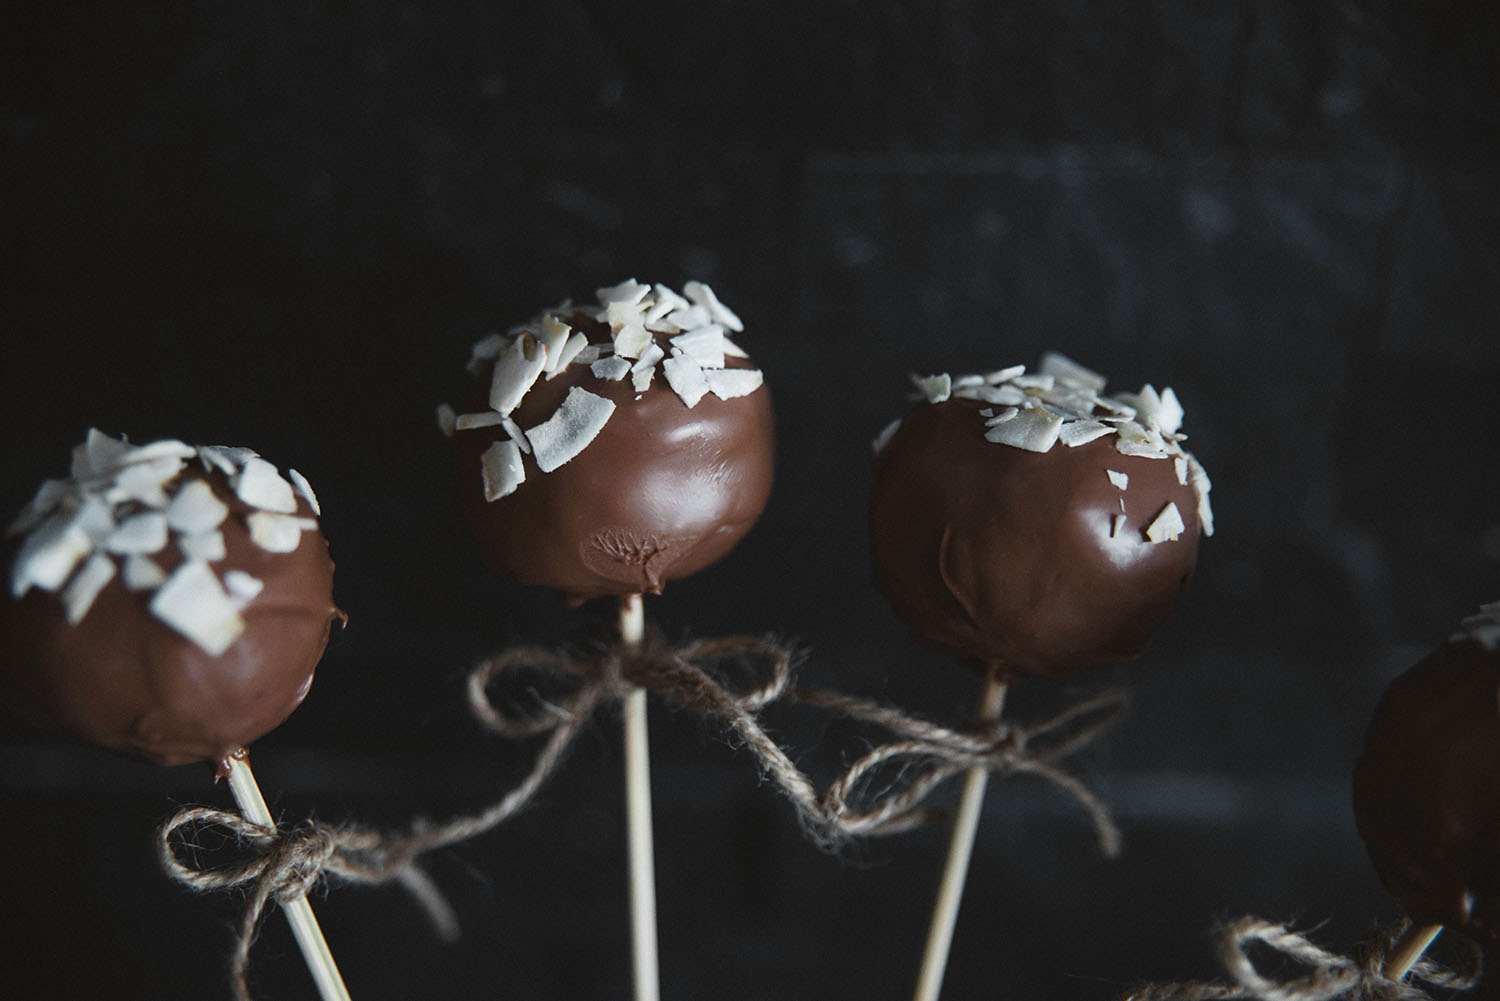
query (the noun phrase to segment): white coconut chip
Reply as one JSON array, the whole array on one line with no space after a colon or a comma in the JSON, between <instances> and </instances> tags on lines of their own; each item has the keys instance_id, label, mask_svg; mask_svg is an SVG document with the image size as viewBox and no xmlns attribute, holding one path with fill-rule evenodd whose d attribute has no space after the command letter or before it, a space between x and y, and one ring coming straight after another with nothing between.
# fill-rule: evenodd
<instances>
[{"instance_id":1,"label":"white coconut chip","mask_svg":"<svg viewBox=\"0 0 1500 1001\"><path fill-rule=\"evenodd\" d=\"M240 472L230 479L238 497L247 504L265 511L289 514L298 510L294 488L280 473L275 465L263 459L255 457L247 460Z\"/></svg>"},{"instance_id":2,"label":"white coconut chip","mask_svg":"<svg viewBox=\"0 0 1500 1001\"><path fill-rule=\"evenodd\" d=\"M452 437L456 429L456 413L453 407L446 403L437 405L435 412L437 422L440 430L447 437Z\"/></svg>"},{"instance_id":3,"label":"white coconut chip","mask_svg":"<svg viewBox=\"0 0 1500 1001\"><path fill-rule=\"evenodd\" d=\"M1204 536L1212 536L1214 531L1214 520L1210 500L1211 482L1204 468L1195 457L1189 455L1189 481L1196 494L1199 522Z\"/></svg>"},{"instance_id":4,"label":"white coconut chip","mask_svg":"<svg viewBox=\"0 0 1500 1001\"><path fill-rule=\"evenodd\" d=\"M763 375L760 370L738 369L712 369L704 371L704 376L710 391L721 400L728 400L745 396L760 388L763 384Z\"/></svg>"},{"instance_id":5,"label":"white coconut chip","mask_svg":"<svg viewBox=\"0 0 1500 1001\"><path fill-rule=\"evenodd\" d=\"M1020 409L1015 406L1010 406L1001 411L997 414L993 414L986 422L986 427L992 427L1004 423L1013 419L1020 413Z\"/></svg>"},{"instance_id":6,"label":"white coconut chip","mask_svg":"<svg viewBox=\"0 0 1500 1001\"><path fill-rule=\"evenodd\" d=\"M640 303L651 290L651 287L630 278L614 286L600 288L596 290L597 299L602 305L621 304L634 305Z\"/></svg>"},{"instance_id":7,"label":"white coconut chip","mask_svg":"<svg viewBox=\"0 0 1500 1001\"><path fill-rule=\"evenodd\" d=\"M659 345L653 342L641 354L631 366L630 372L636 379L636 388L641 391L640 375L649 371L666 356L666 351ZM650 381L648 376L646 383L648 386Z\"/></svg>"},{"instance_id":8,"label":"white coconut chip","mask_svg":"<svg viewBox=\"0 0 1500 1001\"><path fill-rule=\"evenodd\" d=\"M105 492L105 498L110 503L137 501L150 507L159 509L167 506L168 498L163 488L165 484L180 473L186 462L182 457L166 455L132 463L119 470L113 483Z\"/></svg>"},{"instance_id":9,"label":"white coconut chip","mask_svg":"<svg viewBox=\"0 0 1500 1001\"><path fill-rule=\"evenodd\" d=\"M1047 351L1041 358L1039 368L1040 372L1053 376L1060 382L1067 383L1084 388L1095 393L1102 392L1107 382L1105 377L1081 365L1059 352Z\"/></svg>"},{"instance_id":10,"label":"white coconut chip","mask_svg":"<svg viewBox=\"0 0 1500 1001\"><path fill-rule=\"evenodd\" d=\"M237 569L232 569L225 572L223 579L223 584L231 601L241 611L260 594L264 587L264 582L248 573Z\"/></svg>"},{"instance_id":11,"label":"white coconut chip","mask_svg":"<svg viewBox=\"0 0 1500 1001\"><path fill-rule=\"evenodd\" d=\"M1112 432L1112 428L1100 422L1085 419L1065 422L1060 432L1059 437L1064 444L1070 447L1076 447L1095 440Z\"/></svg>"},{"instance_id":12,"label":"white coconut chip","mask_svg":"<svg viewBox=\"0 0 1500 1001\"><path fill-rule=\"evenodd\" d=\"M1138 393L1132 394L1128 393L1120 394L1119 399L1126 404L1137 409L1136 420L1147 428L1160 432L1162 428L1161 419L1163 414L1161 397L1152 385L1146 384Z\"/></svg>"},{"instance_id":13,"label":"white coconut chip","mask_svg":"<svg viewBox=\"0 0 1500 1001\"><path fill-rule=\"evenodd\" d=\"M1125 514L1111 515L1111 523L1110 538L1118 537L1120 532L1125 525L1126 519Z\"/></svg>"},{"instance_id":14,"label":"white coconut chip","mask_svg":"<svg viewBox=\"0 0 1500 1001\"><path fill-rule=\"evenodd\" d=\"M289 477L293 483L297 494L305 500L315 515L321 516L321 506L309 481L301 474L297 470L289 468L288 473Z\"/></svg>"},{"instance_id":15,"label":"white coconut chip","mask_svg":"<svg viewBox=\"0 0 1500 1001\"><path fill-rule=\"evenodd\" d=\"M213 656L222 655L244 632L244 621L208 564L199 561L189 560L181 564L154 596L150 604L153 614Z\"/></svg>"},{"instance_id":16,"label":"white coconut chip","mask_svg":"<svg viewBox=\"0 0 1500 1001\"><path fill-rule=\"evenodd\" d=\"M216 468L227 476L233 476L238 472L240 464L235 462L229 450L221 446L200 446L195 452L206 470Z\"/></svg>"},{"instance_id":17,"label":"white coconut chip","mask_svg":"<svg viewBox=\"0 0 1500 1001\"><path fill-rule=\"evenodd\" d=\"M690 304L667 286L656 284L652 291L652 302L643 315L643 321L648 328L659 332L674 333L678 332L676 325L665 321L667 315L679 309L687 308Z\"/></svg>"},{"instance_id":18,"label":"white coconut chip","mask_svg":"<svg viewBox=\"0 0 1500 1001\"><path fill-rule=\"evenodd\" d=\"M1059 382L1051 389L1035 391L1034 396L1046 404L1064 412L1070 417L1089 418L1093 414L1095 395L1087 389Z\"/></svg>"},{"instance_id":19,"label":"white coconut chip","mask_svg":"<svg viewBox=\"0 0 1500 1001\"><path fill-rule=\"evenodd\" d=\"M928 376L920 376L912 372L909 377L913 385L925 398L928 403L935 404L944 402L952 396L952 378L947 372Z\"/></svg>"},{"instance_id":20,"label":"white coconut chip","mask_svg":"<svg viewBox=\"0 0 1500 1001\"><path fill-rule=\"evenodd\" d=\"M1025 373L1026 365L1014 365L1001 369L992 371L983 375L985 382L991 385L996 385L1006 383Z\"/></svg>"},{"instance_id":21,"label":"white coconut chip","mask_svg":"<svg viewBox=\"0 0 1500 1001\"><path fill-rule=\"evenodd\" d=\"M521 449L515 440L495 441L481 456L481 468L486 502L491 502L513 493L525 479L524 465L521 458Z\"/></svg>"},{"instance_id":22,"label":"white coconut chip","mask_svg":"<svg viewBox=\"0 0 1500 1001\"><path fill-rule=\"evenodd\" d=\"M591 366L591 371L595 377L607 381L619 381L632 371L632 360L619 356L612 356L595 361Z\"/></svg>"},{"instance_id":23,"label":"white coconut chip","mask_svg":"<svg viewBox=\"0 0 1500 1001\"><path fill-rule=\"evenodd\" d=\"M72 578L60 596L68 623L75 626L84 618L99 593L114 578L116 571L113 561L104 554L94 553Z\"/></svg>"},{"instance_id":24,"label":"white coconut chip","mask_svg":"<svg viewBox=\"0 0 1500 1001\"><path fill-rule=\"evenodd\" d=\"M669 384L689 409L693 408L710 389L702 369L693 359L685 355L677 355L665 360L662 364L662 370Z\"/></svg>"},{"instance_id":25,"label":"white coconut chip","mask_svg":"<svg viewBox=\"0 0 1500 1001\"><path fill-rule=\"evenodd\" d=\"M1094 402L1096 407L1110 412L1113 416L1098 418L1105 421L1126 420L1134 420L1137 415L1136 408L1118 399L1112 397L1098 396Z\"/></svg>"},{"instance_id":26,"label":"white coconut chip","mask_svg":"<svg viewBox=\"0 0 1500 1001\"><path fill-rule=\"evenodd\" d=\"M197 479L186 484L176 492L165 512L164 519L167 526L180 533L193 534L218 528L227 516L229 509L215 494L211 486L205 480Z\"/></svg>"},{"instance_id":27,"label":"white coconut chip","mask_svg":"<svg viewBox=\"0 0 1500 1001\"><path fill-rule=\"evenodd\" d=\"M658 282L653 286L652 293L654 301L663 311L658 315L665 316L668 312L678 309L685 309L690 307L690 302L671 288Z\"/></svg>"},{"instance_id":28,"label":"white coconut chip","mask_svg":"<svg viewBox=\"0 0 1500 1001\"><path fill-rule=\"evenodd\" d=\"M1017 375L1010 380L1010 384L1029 390L1045 391L1053 389L1057 383L1054 375L1041 373Z\"/></svg>"},{"instance_id":29,"label":"white coconut chip","mask_svg":"<svg viewBox=\"0 0 1500 1001\"><path fill-rule=\"evenodd\" d=\"M513 341L510 349L500 356L495 365L490 387L489 402L491 408L503 415L510 414L534 384L546 363L546 348L529 334L522 334Z\"/></svg>"},{"instance_id":30,"label":"white coconut chip","mask_svg":"<svg viewBox=\"0 0 1500 1001\"><path fill-rule=\"evenodd\" d=\"M1176 540L1186 528L1180 513L1174 502L1169 502L1146 529L1146 538L1153 543L1158 543Z\"/></svg>"},{"instance_id":31,"label":"white coconut chip","mask_svg":"<svg viewBox=\"0 0 1500 1001\"><path fill-rule=\"evenodd\" d=\"M1118 439L1115 446L1121 454L1154 458L1166 458L1170 456L1166 443L1157 432L1132 421L1118 426Z\"/></svg>"},{"instance_id":32,"label":"white coconut chip","mask_svg":"<svg viewBox=\"0 0 1500 1001\"><path fill-rule=\"evenodd\" d=\"M290 553L299 547L303 530L317 529L317 522L313 519L263 511L257 511L248 516L246 520L252 541L265 551L275 553Z\"/></svg>"},{"instance_id":33,"label":"white coconut chip","mask_svg":"<svg viewBox=\"0 0 1500 1001\"><path fill-rule=\"evenodd\" d=\"M1175 434L1180 428L1185 415L1185 411L1172 388L1168 387L1161 391L1159 398L1158 424L1163 434Z\"/></svg>"},{"instance_id":34,"label":"white coconut chip","mask_svg":"<svg viewBox=\"0 0 1500 1001\"><path fill-rule=\"evenodd\" d=\"M679 308L668 314L663 318L665 322L673 325L682 330L696 329L714 322L714 318L708 309L700 305L695 305L684 308Z\"/></svg>"},{"instance_id":35,"label":"white coconut chip","mask_svg":"<svg viewBox=\"0 0 1500 1001\"><path fill-rule=\"evenodd\" d=\"M538 467L544 472L551 472L576 456L597 436L615 409L614 402L575 386L571 388L555 414L545 422L526 431L526 435L532 447Z\"/></svg>"},{"instance_id":36,"label":"white coconut chip","mask_svg":"<svg viewBox=\"0 0 1500 1001\"><path fill-rule=\"evenodd\" d=\"M641 305L624 302L612 302L605 307L603 319L607 322L613 333L617 335L626 328L633 328L644 331L643 309Z\"/></svg>"},{"instance_id":37,"label":"white coconut chip","mask_svg":"<svg viewBox=\"0 0 1500 1001\"><path fill-rule=\"evenodd\" d=\"M997 386L985 385L955 389L952 395L962 398L971 399L990 404L1004 406L1018 406L1027 400L1027 394L1021 389L1013 385L1003 385Z\"/></svg>"},{"instance_id":38,"label":"white coconut chip","mask_svg":"<svg viewBox=\"0 0 1500 1001\"><path fill-rule=\"evenodd\" d=\"M49 479L44 481L27 505L10 524L6 532L7 538L31 531L56 509L58 505L73 489L70 481Z\"/></svg>"},{"instance_id":39,"label":"white coconut chip","mask_svg":"<svg viewBox=\"0 0 1500 1001\"><path fill-rule=\"evenodd\" d=\"M553 316L547 315L542 318L540 325L539 339L546 351L546 358L543 368L544 373L554 373L559 370L562 364L561 357L562 351L572 331L570 326Z\"/></svg>"},{"instance_id":40,"label":"white coconut chip","mask_svg":"<svg viewBox=\"0 0 1500 1001\"><path fill-rule=\"evenodd\" d=\"M672 346L692 358L704 369L723 368L725 363L724 336L725 328L717 324L711 324L671 338L670 342Z\"/></svg>"},{"instance_id":41,"label":"white coconut chip","mask_svg":"<svg viewBox=\"0 0 1500 1001\"><path fill-rule=\"evenodd\" d=\"M48 518L26 538L20 547L12 565L11 590L13 597L20 598L35 586L50 592L56 592L72 573L80 561L92 551L93 544L77 513L60 512Z\"/></svg>"},{"instance_id":42,"label":"white coconut chip","mask_svg":"<svg viewBox=\"0 0 1500 1001\"><path fill-rule=\"evenodd\" d=\"M75 447L72 454L71 475L74 480L88 479L112 471L118 467L133 448L124 438L117 439L91 427L86 434L84 442Z\"/></svg>"},{"instance_id":43,"label":"white coconut chip","mask_svg":"<svg viewBox=\"0 0 1500 1001\"><path fill-rule=\"evenodd\" d=\"M874 454L878 455L882 453L902 423L902 418L896 418L890 422L880 431L872 442L872 447Z\"/></svg>"},{"instance_id":44,"label":"white coconut chip","mask_svg":"<svg viewBox=\"0 0 1500 1001\"><path fill-rule=\"evenodd\" d=\"M458 415L455 421L455 431L475 430L499 425L508 418L493 410L474 413L469 413Z\"/></svg>"},{"instance_id":45,"label":"white coconut chip","mask_svg":"<svg viewBox=\"0 0 1500 1001\"><path fill-rule=\"evenodd\" d=\"M78 524L88 537L93 548L101 548L106 540L116 529L116 522L113 516L113 506L96 494L85 494L75 516Z\"/></svg>"},{"instance_id":46,"label":"white coconut chip","mask_svg":"<svg viewBox=\"0 0 1500 1001\"><path fill-rule=\"evenodd\" d=\"M955 393L960 390L977 387L985 385L984 376L979 374L967 374L958 376L952 378L952 388Z\"/></svg>"},{"instance_id":47,"label":"white coconut chip","mask_svg":"<svg viewBox=\"0 0 1500 1001\"><path fill-rule=\"evenodd\" d=\"M726 336L723 339L723 347L725 355L729 357L745 358L749 357L748 353Z\"/></svg>"},{"instance_id":48,"label":"white coconut chip","mask_svg":"<svg viewBox=\"0 0 1500 1001\"><path fill-rule=\"evenodd\" d=\"M1189 463L1186 456L1180 455L1174 458L1174 470L1179 484L1184 486L1188 484Z\"/></svg>"},{"instance_id":49,"label":"white coconut chip","mask_svg":"<svg viewBox=\"0 0 1500 1001\"><path fill-rule=\"evenodd\" d=\"M632 384L636 394L636 399L640 399L640 395L648 390L654 378L656 369L654 365L643 367L637 365L632 370Z\"/></svg>"},{"instance_id":50,"label":"white coconut chip","mask_svg":"<svg viewBox=\"0 0 1500 1001\"><path fill-rule=\"evenodd\" d=\"M556 368L547 376L550 379L561 373L580 356L588 346L587 336L581 332L574 331L558 351Z\"/></svg>"},{"instance_id":51,"label":"white coconut chip","mask_svg":"<svg viewBox=\"0 0 1500 1001\"><path fill-rule=\"evenodd\" d=\"M615 330L613 341L615 354L623 358L636 359L653 344L653 335L638 323L628 323Z\"/></svg>"},{"instance_id":52,"label":"white coconut chip","mask_svg":"<svg viewBox=\"0 0 1500 1001\"><path fill-rule=\"evenodd\" d=\"M133 591L153 590L161 585L167 578L165 573L158 564L146 556L132 553L126 557L123 565L122 580L127 589Z\"/></svg>"},{"instance_id":53,"label":"white coconut chip","mask_svg":"<svg viewBox=\"0 0 1500 1001\"><path fill-rule=\"evenodd\" d=\"M1107 468L1106 472L1111 483L1119 489L1123 491L1128 489L1129 478L1128 474Z\"/></svg>"},{"instance_id":54,"label":"white coconut chip","mask_svg":"<svg viewBox=\"0 0 1500 1001\"><path fill-rule=\"evenodd\" d=\"M178 549L186 558L205 562L217 562L224 559L227 554L226 544L222 532L217 530L209 530L203 532L179 536L177 540Z\"/></svg>"},{"instance_id":55,"label":"white coconut chip","mask_svg":"<svg viewBox=\"0 0 1500 1001\"><path fill-rule=\"evenodd\" d=\"M1481 605L1478 613L1464 618L1461 622L1460 631L1450 636L1450 642L1460 642L1466 640L1471 640L1489 651L1500 650L1500 602L1491 602Z\"/></svg>"},{"instance_id":56,"label":"white coconut chip","mask_svg":"<svg viewBox=\"0 0 1500 1001\"><path fill-rule=\"evenodd\" d=\"M709 285L696 281L689 281L684 284L684 293L691 302L707 309L714 322L718 323L735 332L743 332L743 323L737 315L720 301Z\"/></svg>"},{"instance_id":57,"label":"white coconut chip","mask_svg":"<svg viewBox=\"0 0 1500 1001\"><path fill-rule=\"evenodd\" d=\"M530 454L531 450L530 445L519 425L510 417L502 418L502 426L508 436L517 446L520 452L524 454Z\"/></svg>"},{"instance_id":58,"label":"white coconut chip","mask_svg":"<svg viewBox=\"0 0 1500 1001\"><path fill-rule=\"evenodd\" d=\"M1057 440L1063 424L1063 419L1040 406L1019 411L1012 419L996 424L987 431L985 436L988 441L1008 445L1030 451L1044 453L1050 450Z\"/></svg>"},{"instance_id":59,"label":"white coconut chip","mask_svg":"<svg viewBox=\"0 0 1500 1001\"><path fill-rule=\"evenodd\" d=\"M162 513L151 511L137 514L126 519L105 539L104 546L109 552L119 554L145 554L159 552L168 542L168 517Z\"/></svg>"},{"instance_id":60,"label":"white coconut chip","mask_svg":"<svg viewBox=\"0 0 1500 1001\"><path fill-rule=\"evenodd\" d=\"M592 365L599 360L611 354L613 350L612 345L603 343L593 344L586 343L571 360L573 364L586 365Z\"/></svg>"}]
</instances>

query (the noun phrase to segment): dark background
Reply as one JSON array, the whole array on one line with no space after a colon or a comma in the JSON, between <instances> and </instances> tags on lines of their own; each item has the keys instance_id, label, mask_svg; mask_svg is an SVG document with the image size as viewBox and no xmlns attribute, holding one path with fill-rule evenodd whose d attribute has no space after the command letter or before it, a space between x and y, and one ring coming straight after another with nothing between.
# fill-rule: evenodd
<instances>
[{"instance_id":1,"label":"dark background","mask_svg":"<svg viewBox=\"0 0 1500 1001\"><path fill-rule=\"evenodd\" d=\"M1352 826L1347 777L1379 691L1481 602L1499 597L1500 255L1500 21L1490 3L1065 2L1061 3L570 3L10 3L0 18L0 423L9 434L0 508L16 510L91 424L134 437L247 444L308 474L322 497L350 628L333 642L307 704L254 749L260 781L281 816L385 822L463 811L499 797L534 750L483 737L460 706L463 671L505 644L565 642L602 619L488 575L469 551L432 407L459 394L469 342L550 302L620 280L707 280L740 313L779 410L780 480L761 524L726 561L648 602L648 616L675 636L778 632L808 651L802 676L957 722L977 698L977 678L917 648L870 584L863 523L870 437L903 406L906 371L991 369L1060 348L1126 387L1172 384L1187 407L1191 445L1212 474L1220 533L1204 544L1196 583L1138 664L1015 692L1017 719L1118 682L1135 690L1133 713L1078 764L1124 825L1126 855L1105 863L1074 805L1030 779L991 785L945 998L1109 999L1140 979L1214 975L1209 927L1244 912L1293 921L1339 949L1400 910L1378 885ZM714 727L656 706L652 718L665 999L902 998L910 990L946 836L942 827L825 855L801 839L791 813ZM0 745L0 994L17 997L221 998L236 901L191 896L157 872L150 833L179 803L228 804L205 766L162 770L73 745L6 715ZM462 942L440 945L399 890L339 888L316 906L355 998L623 999L629 992L617 721L603 716L527 815L430 863L465 923ZM780 708L768 720L821 779L873 736ZM313 996L283 920L273 915L254 954L253 984L263 999Z\"/></svg>"}]
</instances>

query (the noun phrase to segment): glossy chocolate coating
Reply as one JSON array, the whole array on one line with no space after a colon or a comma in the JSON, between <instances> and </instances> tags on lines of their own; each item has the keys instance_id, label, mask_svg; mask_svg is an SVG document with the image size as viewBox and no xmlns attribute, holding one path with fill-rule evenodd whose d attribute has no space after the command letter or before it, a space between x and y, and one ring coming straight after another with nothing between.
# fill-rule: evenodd
<instances>
[{"instance_id":1,"label":"glossy chocolate coating","mask_svg":"<svg viewBox=\"0 0 1500 1001\"><path fill-rule=\"evenodd\" d=\"M282 722L304 699L328 639L331 622L342 615L332 601L333 564L321 531L304 531L297 549L289 553L268 553L251 540L244 517L252 510L233 494L222 475L192 466L168 487L170 491L190 478L206 478L230 512L221 526L227 558L210 564L217 573L239 568L263 582L263 589L241 612L245 631L222 655L214 657L156 617L148 608L153 591L129 591L116 573L78 624L69 625L57 596L34 588L20 600L0 596L0 662L6 677L19 691L79 738L162 765L177 765L206 760L222 762ZM172 544L153 558L169 575L182 559ZM299 516L314 516L306 501L299 499Z\"/></svg>"},{"instance_id":2,"label":"glossy chocolate coating","mask_svg":"<svg viewBox=\"0 0 1500 1001\"><path fill-rule=\"evenodd\" d=\"M987 441L980 402L952 399L914 408L876 459L869 523L876 584L920 641L942 653L1003 672L1054 677L1131 658L1141 653L1194 572L1199 535L1196 494L1177 480L1173 460L1122 455L1112 434L1075 448L1059 443L1043 454ZM1176 504L1186 528L1176 540L1151 543L1143 533L1169 501ZM1109 469L1129 475L1129 490L1119 490L1106 474ZM1125 522L1113 536L1111 521L1125 500Z\"/></svg>"},{"instance_id":3,"label":"glossy chocolate coating","mask_svg":"<svg viewBox=\"0 0 1500 1001\"><path fill-rule=\"evenodd\" d=\"M1500 941L1500 654L1467 639L1443 645L1394 682L1381 698L1368 729L1363 752L1354 772L1355 821L1380 878L1418 924L1441 924L1494 943Z\"/></svg>"},{"instance_id":4,"label":"glossy chocolate coating","mask_svg":"<svg viewBox=\"0 0 1500 1001\"><path fill-rule=\"evenodd\" d=\"M752 527L768 500L773 474L774 434L770 397L766 387L727 401L708 393L690 410L658 371L646 393L637 394L629 377L616 382L596 378L587 365L571 365L553 379L540 378L511 416L526 430L549 419L573 385L613 401L617 407L597 437L574 458L551 472L541 473L530 454L522 457L527 477L514 493L491 502L485 501L480 456L491 444L508 436L499 426L455 432L453 442L458 493L482 556L491 568L520 582L554 588L572 605L597 596L661 592L667 581L686 577L723 557ZM608 328L577 313L567 321L599 344L609 342ZM471 411L485 408L492 369L484 368L466 405ZM745 359L729 358L727 368L754 368ZM655 341L666 349L668 337L658 334Z\"/></svg>"}]
</instances>

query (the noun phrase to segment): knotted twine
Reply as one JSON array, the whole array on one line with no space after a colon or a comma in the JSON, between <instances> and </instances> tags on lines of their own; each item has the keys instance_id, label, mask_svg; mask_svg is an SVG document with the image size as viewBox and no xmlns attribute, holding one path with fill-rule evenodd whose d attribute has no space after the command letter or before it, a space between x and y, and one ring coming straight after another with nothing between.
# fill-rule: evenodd
<instances>
[{"instance_id":1,"label":"knotted twine","mask_svg":"<svg viewBox=\"0 0 1500 1001\"><path fill-rule=\"evenodd\" d=\"M811 783L760 726L754 714L784 693L791 681L791 650L772 641L740 636L700 640L672 648L652 630L640 645L613 644L593 659L577 659L547 648L516 648L485 660L468 675L469 708L490 731L514 740L550 734L531 769L518 785L484 811L437 824L418 818L405 833L307 820L297 826L272 830L229 811L203 807L184 808L158 828L158 855L168 877L200 893L242 887L247 897L230 966L235 1001L252 1001L247 982L250 951L269 900L288 901L306 894L324 878L368 885L400 881L426 910L441 938L457 937L457 923L445 900L415 863L421 854L484 834L521 811L558 767L575 738L601 705L621 700L636 686L656 692L673 705L723 720L756 755L763 769L793 803L805 827L816 836L822 827L819 803ZM497 707L488 694L490 683L529 668L575 682L575 692L558 703L536 695L531 713L515 713ZM199 868L197 857L184 861L175 847L181 831L196 833L216 827L232 835L246 858L214 868ZM741 690L729 690L696 663L728 658L762 662L766 678ZM196 848L192 835L181 839Z\"/></svg>"},{"instance_id":2,"label":"knotted twine","mask_svg":"<svg viewBox=\"0 0 1500 1001\"><path fill-rule=\"evenodd\" d=\"M1384 974L1386 958L1407 926L1376 932L1358 946L1352 959L1326 950L1286 926L1253 917L1243 917L1220 928L1216 936L1220 959L1234 983L1174 982L1147 985L1125 996L1122 1001L1385 1001L1433 1001L1429 994L1408 981L1392 979ZM1474 943L1462 938L1469 951L1468 959L1463 970L1450 970L1423 956L1411 969L1411 978L1447 990L1468 990L1479 983L1483 955ZM1249 955L1249 948L1257 942L1308 969L1307 973L1277 980L1260 972Z\"/></svg>"},{"instance_id":3,"label":"knotted twine","mask_svg":"<svg viewBox=\"0 0 1500 1001\"><path fill-rule=\"evenodd\" d=\"M1086 785L1054 763L1088 746L1123 713L1129 702L1125 693L1117 690L1090 697L1034 724L988 721L962 730L947 727L877 702L832 691L799 689L794 696L798 701L835 711L858 721L881 726L904 739L877 746L856 761L829 788L821 805L827 824L846 834L894 834L932 820L932 812L919 808L927 795L950 777L977 766L999 774L1034 774L1060 788L1087 812L1103 854L1111 858L1119 853L1121 836L1106 806ZM904 780L877 796L865 792L881 771L897 771Z\"/></svg>"}]
</instances>

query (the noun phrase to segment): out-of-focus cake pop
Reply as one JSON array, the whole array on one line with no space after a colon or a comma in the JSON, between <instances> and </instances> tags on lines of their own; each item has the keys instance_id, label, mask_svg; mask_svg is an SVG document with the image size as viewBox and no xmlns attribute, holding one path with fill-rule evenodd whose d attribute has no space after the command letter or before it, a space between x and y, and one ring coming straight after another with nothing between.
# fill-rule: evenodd
<instances>
[{"instance_id":1,"label":"out-of-focus cake pop","mask_svg":"<svg viewBox=\"0 0 1500 1001\"><path fill-rule=\"evenodd\" d=\"M1356 823L1379 876L1417 925L1443 925L1491 942L1500 942L1500 602L1493 602L1465 621L1460 631L1392 683L1379 702L1367 732L1363 752L1355 770L1353 787Z\"/></svg>"},{"instance_id":2,"label":"out-of-focus cake pop","mask_svg":"<svg viewBox=\"0 0 1500 1001\"><path fill-rule=\"evenodd\" d=\"M469 368L476 384L459 412L441 407L440 420L453 437L459 495L482 554L492 569L521 582L554 588L572 604L603 595L660 592L667 581L687 576L721 558L753 526L768 498L772 479L774 439L770 400L759 373L729 335L743 330L741 322L703 283L688 282L683 297L666 286L627 281L598 291L597 306L555 306L505 335L493 334L475 344Z\"/></svg>"},{"instance_id":3,"label":"out-of-focus cake pop","mask_svg":"<svg viewBox=\"0 0 1500 1001\"><path fill-rule=\"evenodd\" d=\"M12 685L78 737L166 766L210 759L227 773L227 759L283 721L305 697L338 611L331 596L333 564L318 524L318 504L308 482L293 470L286 477L250 449L158 441L138 446L92 430L73 453L70 478L46 481L10 529L10 592L0 604L0 665Z\"/></svg>"},{"instance_id":4,"label":"out-of-focus cake pop","mask_svg":"<svg viewBox=\"0 0 1500 1001\"><path fill-rule=\"evenodd\" d=\"M1058 676L1135 657L1141 653L1194 572L1199 535L1213 533L1207 474L1182 444L1182 408L1171 389L1104 396L1105 379L1056 353L1047 354L1034 374L1020 365L984 375L934 376L915 380L925 399L878 438L869 524L877 585L921 642L951 656L1011 675Z\"/></svg>"}]
</instances>

